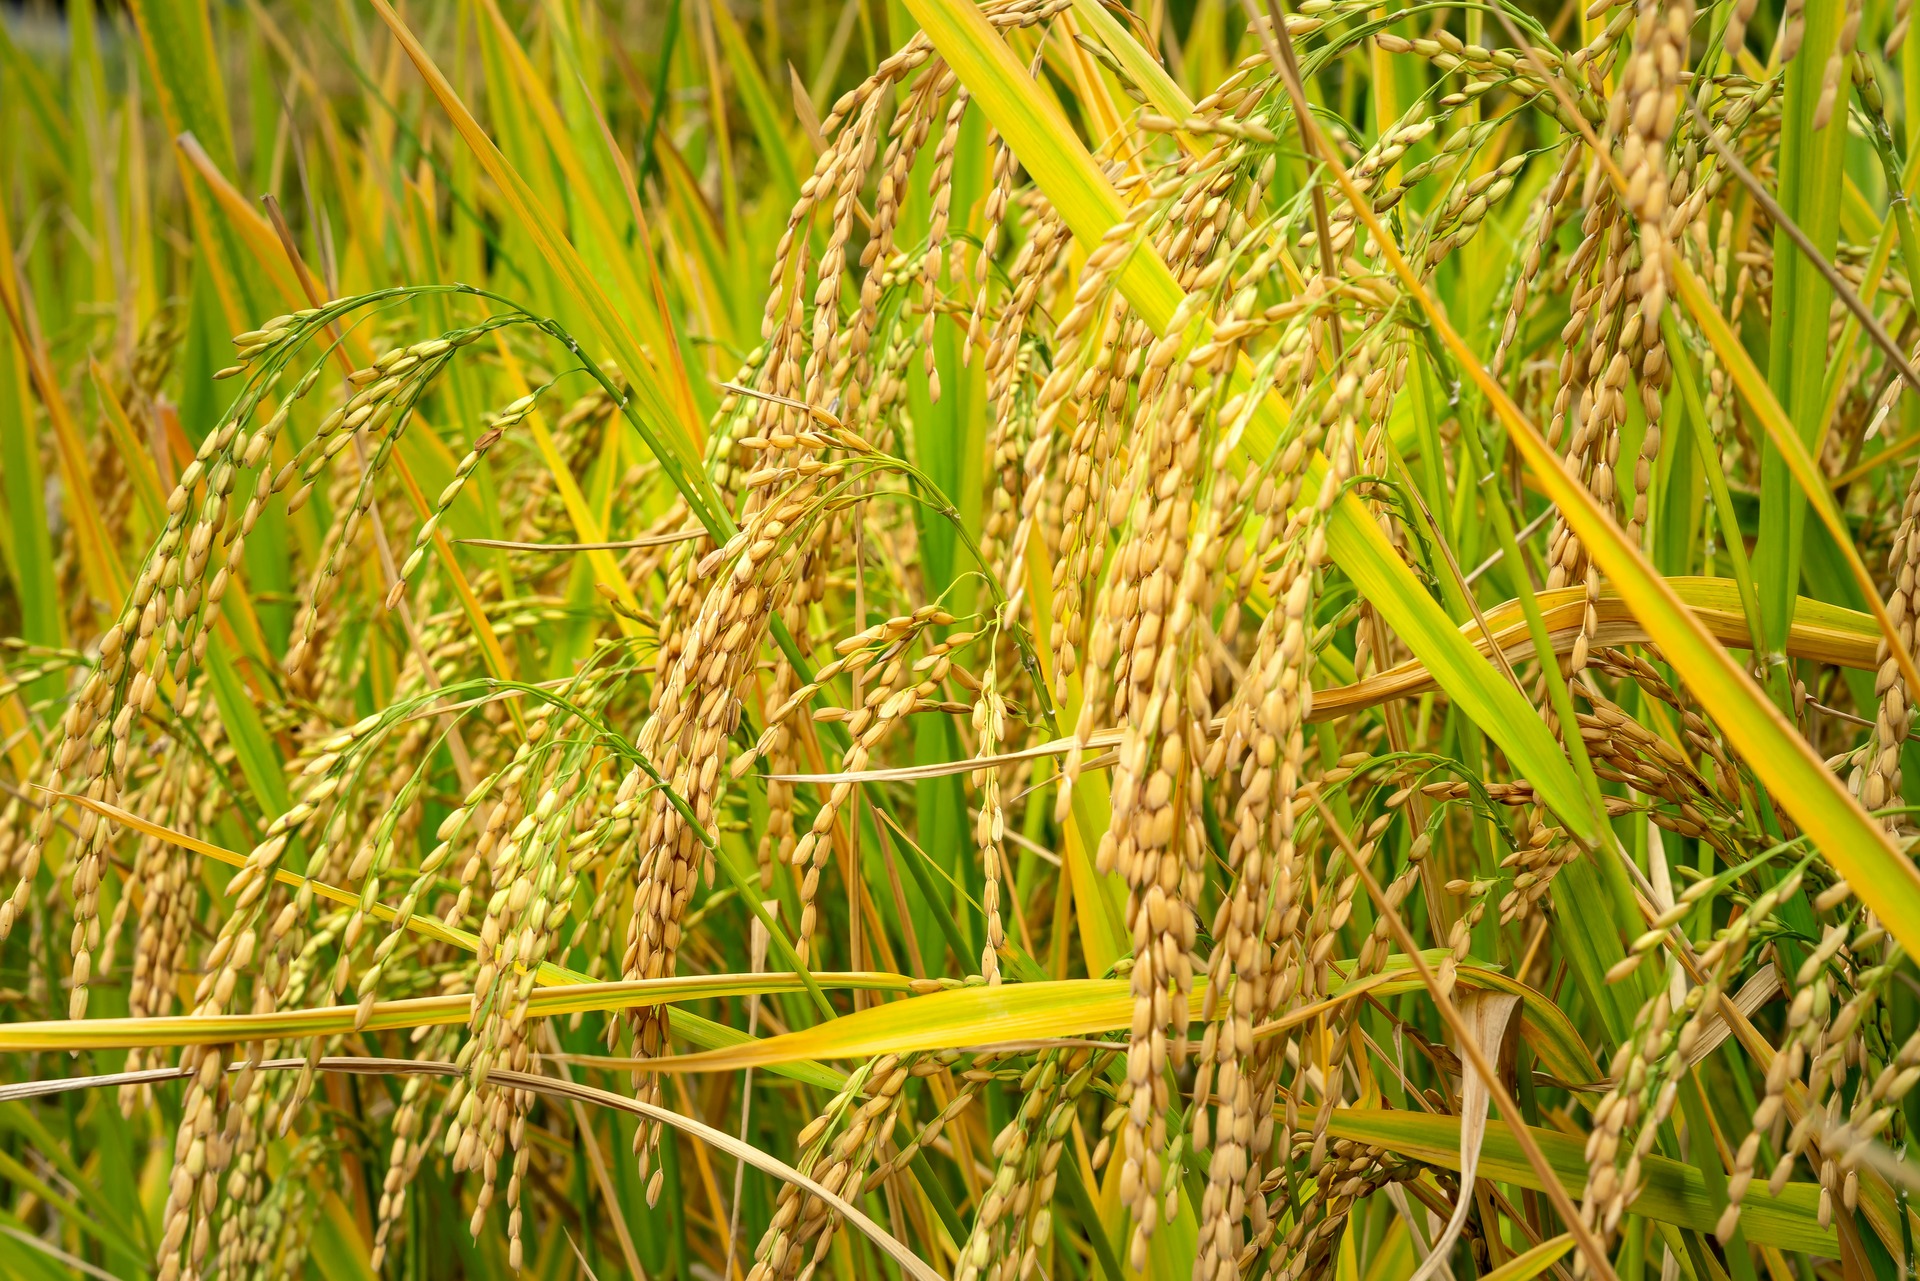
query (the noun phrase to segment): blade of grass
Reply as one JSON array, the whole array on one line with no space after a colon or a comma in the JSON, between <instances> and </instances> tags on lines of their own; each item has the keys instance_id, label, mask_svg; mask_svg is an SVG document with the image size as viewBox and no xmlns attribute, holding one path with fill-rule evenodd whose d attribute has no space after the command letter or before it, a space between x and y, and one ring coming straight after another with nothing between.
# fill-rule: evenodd
<instances>
[{"instance_id":1,"label":"blade of grass","mask_svg":"<svg viewBox=\"0 0 1920 1281\"><path fill-rule=\"evenodd\" d=\"M235 232L255 263L266 276L283 308L292 310L309 305L283 255L273 228L233 186L193 132L187 130L176 138L176 145L187 166L203 181L230 228Z\"/></svg>"},{"instance_id":2,"label":"blade of grass","mask_svg":"<svg viewBox=\"0 0 1920 1281\"><path fill-rule=\"evenodd\" d=\"M1826 58L1839 37L1844 15L1838 7L1816 6L1807 13L1800 55L1786 66L1777 170L1779 189L1786 214L1805 231L1821 254L1831 259L1838 242L1847 115L1843 102L1823 128L1815 129L1813 117L1824 88ZM1786 408L1802 445L1811 444L1819 422L1831 287L1809 261L1799 254L1788 231L1776 226L1773 238L1774 271L1768 381L1774 400ZM1771 434L1762 446L1761 514L1754 566L1763 610L1762 622L1771 652L1783 645L1800 579L1800 545L1806 505L1778 443Z\"/></svg>"},{"instance_id":3,"label":"blade of grass","mask_svg":"<svg viewBox=\"0 0 1920 1281\"><path fill-rule=\"evenodd\" d=\"M7 75L38 124L48 145L64 156L72 147L73 126L65 106L43 68L34 60L25 55L4 23L0 23L0 65L4 65Z\"/></svg>"},{"instance_id":4,"label":"blade of grass","mask_svg":"<svg viewBox=\"0 0 1920 1281\"><path fill-rule=\"evenodd\" d=\"M1337 1137L1380 1146L1413 1159L1451 1169L1458 1168L1459 1118L1411 1111L1388 1111L1336 1108L1327 1129ZM1760 1182L1749 1189L1742 1218L1750 1241L1833 1257L1836 1251L1835 1236L1819 1225L1817 1184L1790 1183L1777 1198ZM1642 1188L1632 1206L1632 1213L1701 1232L1711 1232L1718 1217L1699 1169L1655 1154L1641 1157ZM1542 1192L1545 1181L1522 1155L1513 1121L1504 1117L1489 1123L1481 1151L1481 1169L1487 1177ZM1581 1140L1554 1130L1525 1126L1528 1137L1544 1153L1562 1187L1581 1187L1589 1169Z\"/></svg>"},{"instance_id":5,"label":"blade of grass","mask_svg":"<svg viewBox=\"0 0 1920 1281\"><path fill-rule=\"evenodd\" d=\"M140 441L125 408L111 386L108 376L97 360L89 358L89 376L102 408L102 416L116 447L120 451L133 484L136 497L153 530L159 530L166 521L165 499L150 455Z\"/></svg>"},{"instance_id":6,"label":"blade of grass","mask_svg":"<svg viewBox=\"0 0 1920 1281\"><path fill-rule=\"evenodd\" d=\"M1682 402L1692 422L1694 444L1711 492L1716 516L1748 626L1752 649L1755 654L1765 653L1765 633L1762 621L1762 610L1745 543L1719 454L1714 442L1691 356L1670 310L1662 315L1661 327L1674 377L1681 390ZM1788 649L1791 654L1799 617L1797 608L1794 623L1789 627Z\"/></svg>"},{"instance_id":7,"label":"blade of grass","mask_svg":"<svg viewBox=\"0 0 1920 1281\"><path fill-rule=\"evenodd\" d=\"M790 208L799 198L800 179L794 164L793 150L780 123L785 115L775 104L774 94L727 4L710 6L714 30L734 77L733 83L749 121L760 144L760 156L768 168L777 207Z\"/></svg>"},{"instance_id":8,"label":"blade of grass","mask_svg":"<svg viewBox=\"0 0 1920 1281\"><path fill-rule=\"evenodd\" d=\"M84 439L72 416L29 299L20 286L10 228L11 216L5 191L0 189L0 309L5 311L14 339L51 426L65 499L64 511L77 532L81 561L88 585L100 600L111 603L125 600L131 585L107 531L92 489Z\"/></svg>"},{"instance_id":9,"label":"blade of grass","mask_svg":"<svg viewBox=\"0 0 1920 1281\"><path fill-rule=\"evenodd\" d=\"M114 1260L117 1266L138 1265L127 1240L102 1223L11 1154L0 1150L0 1177L38 1197L79 1231L97 1242L112 1255L123 1256Z\"/></svg>"},{"instance_id":10,"label":"blade of grass","mask_svg":"<svg viewBox=\"0 0 1920 1281\"><path fill-rule=\"evenodd\" d=\"M1692 106L1700 134L1726 167L1735 175L1778 228L1799 251L1807 263L1847 307L1855 321L1865 329L1881 349L1888 365L1913 389L1920 393L1920 375L1907 361L1905 354L1877 317L1805 231L1795 223L1754 174L1739 159L1710 126L1696 100ZM1889 224L1897 226L1904 201L1897 202Z\"/></svg>"},{"instance_id":11,"label":"blade of grass","mask_svg":"<svg viewBox=\"0 0 1920 1281\"><path fill-rule=\"evenodd\" d=\"M293 805L280 755L223 643L215 643L208 646L205 664L208 681L237 760L262 816L270 817L286 812Z\"/></svg>"},{"instance_id":12,"label":"blade of grass","mask_svg":"<svg viewBox=\"0 0 1920 1281\"><path fill-rule=\"evenodd\" d=\"M114 1203L41 1117L17 1102L0 1105L0 1126L12 1131L33 1148L37 1156L49 1163L76 1192L82 1204L91 1208L112 1234L109 1243L114 1252L132 1256L127 1260L141 1265L152 1249L144 1221L130 1216Z\"/></svg>"},{"instance_id":13,"label":"blade of grass","mask_svg":"<svg viewBox=\"0 0 1920 1281\"><path fill-rule=\"evenodd\" d=\"M65 622L54 575L55 562L46 508L46 489L32 403L33 392L26 351L14 341L0 346L0 487L4 492L10 532L15 593L21 607L21 637L34 644L57 649L65 644ZM0 217L0 290L11 290L13 256L10 231L4 216ZM30 692L35 699L53 698L61 688L58 680L50 678L35 683Z\"/></svg>"},{"instance_id":14,"label":"blade of grass","mask_svg":"<svg viewBox=\"0 0 1920 1281\"><path fill-rule=\"evenodd\" d=\"M1098 772L1084 774L1072 793L1072 820L1062 833L1062 862L1066 873L1065 885L1074 913L1074 927L1089 974L1106 975L1126 952L1130 941L1124 923L1125 884L1117 873L1101 874L1094 863L1104 815L1110 812L1107 782ZM1028 597L1042 678L1048 690L1061 688L1054 669L1054 645L1052 635L1053 566L1041 539L1029 538L1024 552ZM1068 677L1066 717L1077 717L1083 689L1078 673ZM1061 740L1063 755L1069 740Z\"/></svg>"},{"instance_id":15,"label":"blade of grass","mask_svg":"<svg viewBox=\"0 0 1920 1281\"><path fill-rule=\"evenodd\" d=\"M191 0L140 0L130 5L150 81L155 87L168 138L190 135L201 142L218 173L236 172L229 110L207 8ZM265 319L269 312L232 225L212 217L202 190L183 172L182 189L196 243L208 250L197 263L209 274L232 334L246 329L248 320Z\"/></svg>"}]
</instances>

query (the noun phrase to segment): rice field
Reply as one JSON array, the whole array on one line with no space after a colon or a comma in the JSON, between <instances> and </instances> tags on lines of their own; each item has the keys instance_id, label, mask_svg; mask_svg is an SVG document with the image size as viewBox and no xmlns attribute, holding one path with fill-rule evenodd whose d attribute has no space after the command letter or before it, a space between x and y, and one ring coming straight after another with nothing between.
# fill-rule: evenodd
<instances>
[{"instance_id":1,"label":"rice field","mask_svg":"<svg viewBox=\"0 0 1920 1281\"><path fill-rule=\"evenodd\" d=\"M1920 568L1920 51L1909 0L1367 3L1350 0L32 0L0 9L0 1270L14 1278L1074 1281L1889 1281L1916 1276L1909 1128L1920 1116L1920 765L1913 748Z\"/></svg>"}]
</instances>

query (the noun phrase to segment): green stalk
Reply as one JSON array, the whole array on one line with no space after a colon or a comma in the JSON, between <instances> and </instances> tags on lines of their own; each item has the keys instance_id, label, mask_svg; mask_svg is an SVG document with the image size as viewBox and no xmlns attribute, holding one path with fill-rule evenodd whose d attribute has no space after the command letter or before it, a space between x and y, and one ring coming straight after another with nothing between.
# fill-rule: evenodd
<instances>
[{"instance_id":1,"label":"green stalk","mask_svg":"<svg viewBox=\"0 0 1920 1281\"><path fill-rule=\"evenodd\" d=\"M1844 17L1843 6L1821 4L1806 8L1804 45L1786 70L1777 187L1782 208L1829 260L1837 248L1847 132L1845 110L1837 106L1824 128L1815 129L1813 116L1821 92L1828 52L1835 46ZM1784 231L1776 228L1773 243L1774 280L1767 383L1804 443L1811 445L1819 428L1824 368L1828 357L1827 328L1832 289ZM1770 668L1785 665L1784 646L1797 598L1807 501L1776 445L1767 441L1762 448L1761 507L1755 566L1766 646L1762 659Z\"/></svg>"},{"instance_id":2,"label":"green stalk","mask_svg":"<svg viewBox=\"0 0 1920 1281\"><path fill-rule=\"evenodd\" d=\"M1584 790L1589 807L1595 815L1605 814L1600 788L1581 735L1566 680L1555 661L1552 641L1526 570L1511 514L1507 510L1504 491L1496 482L1483 486L1488 498L1486 506L1503 556L1501 563L1527 623L1535 654L1540 655L1542 672L1567 755ZM1479 436L1471 425L1464 423L1458 437L1467 444L1473 477L1496 479Z\"/></svg>"},{"instance_id":3,"label":"green stalk","mask_svg":"<svg viewBox=\"0 0 1920 1281\"><path fill-rule=\"evenodd\" d=\"M1488 496L1486 505L1503 557L1501 562L1525 617L1560 734L1595 821L1598 837L1580 842L1592 858L1570 864L1555 878L1552 893L1569 927L1564 945L1580 988L1615 1040L1630 1030L1643 981L1637 974L1618 984L1607 984L1605 974L1625 953L1611 912L1599 913L1568 910L1598 888L1593 882L1595 876L1608 894L1631 910L1632 888L1626 882L1617 836L1607 821L1600 784L1584 744L1567 680L1561 671L1522 556L1502 487L1497 482L1481 485ZM1458 435L1467 442L1473 477L1490 477L1493 473L1475 428L1466 424ZM1622 986L1626 992L1617 998L1614 991Z\"/></svg>"},{"instance_id":4,"label":"green stalk","mask_svg":"<svg viewBox=\"0 0 1920 1281\"><path fill-rule=\"evenodd\" d=\"M1663 310L1661 328L1669 361L1684 404L1693 423L1695 446L1714 501L1716 520L1749 625L1756 655L1765 652L1765 631L1762 625L1762 610L1744 540L1733 505L1732 495L1713 438L1701 396L1697 372L1671 308Z\"/></svg>"}]
</instances>

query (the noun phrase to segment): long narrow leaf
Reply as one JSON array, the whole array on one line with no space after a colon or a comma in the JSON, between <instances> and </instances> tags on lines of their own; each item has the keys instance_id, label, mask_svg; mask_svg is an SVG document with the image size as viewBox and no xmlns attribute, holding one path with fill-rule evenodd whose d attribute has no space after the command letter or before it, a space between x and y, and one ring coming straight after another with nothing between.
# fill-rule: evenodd
<instances>
[{"instance_id":1,"label":"long narrow leaf","mask_svg":"<svg viewBox=\"0 0 1920 1281\"><path fill-rule=\"evenodd\" d=\"M1416 1160L1448 1168L1458 1168L1459 1118L1418 1112L1336 1109L1328 1127L1332 1135L1382 1147ZM1775 1198L1762 1182L1748 1189L1742 1222L1751 1241L1834 1257L1836 1251L1833 1230L1821 1227L1818 1216L1819 1188L1815 1184L1791 1183ZM1719 1213L1708 1198L1704 1178L1696 1168L1661 1156L1647 1156L1641 1162L1642 1190L1632 1206L1633 1213L1700 1232L1711 1232ZM1502 1118L1489 1123L1481 1151L1481 1169L1488 1177L1541 1191L1541 1182L1510 1133L1512 1123ZM1558 1131L1530 1126L1530 1133L1565 1186L1576 1191L1583 1185L1589 1168L1581 1141Z\"/></svg>"}]
</instances>

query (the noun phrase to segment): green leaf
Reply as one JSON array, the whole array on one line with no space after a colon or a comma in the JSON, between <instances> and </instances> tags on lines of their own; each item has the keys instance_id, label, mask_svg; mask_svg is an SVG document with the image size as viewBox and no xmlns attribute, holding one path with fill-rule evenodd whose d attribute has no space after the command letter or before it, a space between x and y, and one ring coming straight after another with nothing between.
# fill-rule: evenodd
<instances>
[{"instance_id":1,"label":"green leaf","mask_svg":"<svg viewBox=\"0 0 1920 1281\"><path fill-rule=\"evenodd\" d=\"M1785 84L1781 112L1777 191L1783 209L1830 261L1837 247L1842 204L1847 125L1846 83L1825 127L1814 129L1813 116L1824 89L1828 54L1841 36L1845 6L1815 5L1806 12L1801 53L1784 67ZM1824 371L1829 359L1828 314L1834 297L1831 286L1782 228L1774 228L1774 265L1768 381L1775 399L1788 410L1802 444L1811 444L1822 420ZM1776 441L1771 437L1762 445L1761 518L1754 558L1767 641L1776 652L1783 642L1800 579L1801 539L1806 513L1805 494L1792 475Z\"/></svg>"},{"instance_id":2,"label":"green leaf","mask_svg":"<svg viewBox=\"0 0 1920 1281\"><path fill-rule=\"evenodd\" d=\"M22 637L35 644L56 648L64 644L64 623L54 573L54 556L45 503L45 485L40 453L33 426L37 417L32 402L26 366L17 345L10 339L0 346L0 497L4 498L9 526L9 570L20 606ZM62 685L56 676L37 681L31 692L35 700L56 697ZM10 248L4 226L0 224L0 248Z\"/></svg>"},{"instance_id":3,"label":"green leaf","mask_svg":"<svg viewBox=\"0 0 1920 1281\"><path fill-rule=\"evenodd\" d=\"M361 1238L359 1228L349 1208L337 1193L330 1190L325 1194L321 1213L312 1219L313 1231L308 1243L309 1259L323 1281L378 1281L369 1263L369 1247Z\"/></svg>"},{"instance_id":4,"label":"green leaf","mask_svg":"<svg viewBox=\"0 0 1920 1281\"><path fill-rule=\"evenodd\" d=\"M1328 1128L1333 1136L1375 1145L1428 1164L1455 1170L1459 1167L1459 1118L1418 1112L1366 1109L1336 1109ZM1742 1217L1743 1231L1756 1243L1836 1258L1837 1244L1833 1230L1820 1227L1818 1216L1819 1186L1792 1182L1775 1198L1762 1181L1747 1189ZM1702 1173L1692 1166L1654 1154L1641 1158L1642 1191L1631 1207L1634 1214L1701 1232L1712 1231L1719 1216L1710 1199ZM1507 1119L1490 1120L1481 1149L1480 1171L1483 1176L1533 1190L1545 1190L1542 1181L1522 1154ZM1529 1126L1529 1131L1561 1182L1573 1194L1583 1187L1588 1171L1583 1141L1559 1131Z\"/></svg>"},{"instance_id":5,"label":"green leaf","mask_svg":"<svg viewBox=\"0 0 1920 1281\"><path fill-rule=\"evenodd\" d=\"M0 1211L0 1267L4 1267L5 1274L20 1281L72 1281L76 1274L61 1257L54 1254L55 1249L27 1228L18 1217L8 1212Z\"/></svg>"},{"instance_id":6,"label":"green leaf","mask_svg":"<svg viewBox=\"0 0 1920 1281\"><path fill-rule=\"evenodd\" d=\"M224 172L233 172L234 151L227 98L214 45L208 7L197 0L133 0L130 7L160 88L163 107L170 120L178 121L176 131L193 132Z\"/></svg>"},{"instance_id":7,"label":"green leaf","mask_svg":"<svg viewBox=\"0 0 1920 1281\"><path fill-rule=\"evenodd\" d=\"M209 641L206 658L206 672L217 707L239 765L262 815L278 815L293 807L278 752L257 711L222 637L216 636Z\"/></svg>"},{"instance_id":8,"label":"green leaf","mask_svg":"<svg viewBox=\"0 0 1920 1281\"><path fill-rule=\"evenodd\" d=\"M80 1204L98 1218L110 1253L119 1258L118 1266L141 1272L152 1245L128 1215L106 1195L100 1181L88 1175L65 1143L49 1129L42 1119L18 1101L0 1105L0 1126L15 1133L42 1158L49 1162L78 1196ZM125 1125L116 1114L108 1124Z\"/></svg>"},{"instance_id":9,"label":"green leaf","mask_svg":"<svg viewBox=\"0 0 1920 1281\"><path fill-rule=\"evenodd\" d=\"M42 130L46 144L64 153L72 144L72 124L65 107L45 72L37 62L25 56L4 22L0 22L0 66L4 67L9 82L27 105Z\"/></svg>"},{"instance_id":10,"label":"green leaf","mask_svg":"<svg viewBox=\"0 0 1920 1281\"><path fill-rule=\"evenodd\" d=\"M769 170L775 205L790 209L798 200L800 183L793 161L792 148L781 126L782 118L791 118L791 108L783 111L776 106L772 91L727 4L711 4L706 7L733 78L734 85L760 145L760 155Z\"/></svg>"}]
</instances>

